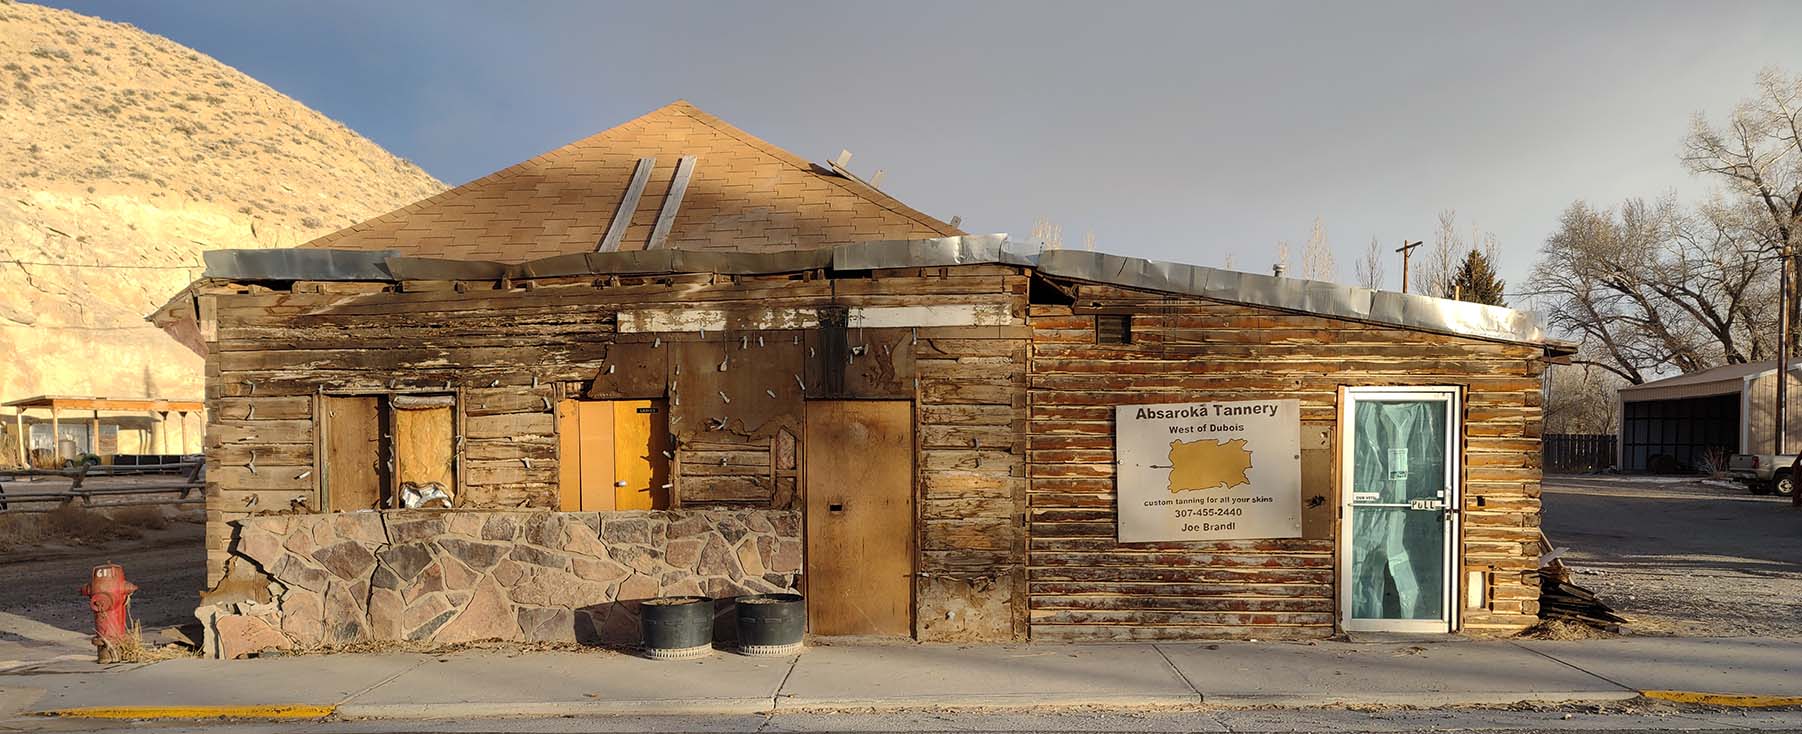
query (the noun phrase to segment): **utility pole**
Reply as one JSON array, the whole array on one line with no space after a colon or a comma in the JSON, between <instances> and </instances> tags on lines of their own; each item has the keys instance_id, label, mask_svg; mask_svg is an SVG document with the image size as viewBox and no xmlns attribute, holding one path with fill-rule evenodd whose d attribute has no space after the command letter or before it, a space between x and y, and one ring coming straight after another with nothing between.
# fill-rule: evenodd
<instances>
[{"instance_id":1,"label":"utility pole","mask_svg":"<svg viewBox=\"0 0 1802 734\"><path fill-rule=\"evenodd\" d=\"M1411 243L1404 239L1404 244L1395 251L1402 255L1402 260L1401 291L1405 293L1409 292L1409 262L1412 250L1422 245L1422 241L1415 241Z\"/></svg>"},{"instance_id":2,"label":"utility pole","mask_svg":"<svg viewBox=\"0 0 1802 734\"><path fill-rule=\"evenodd\" d=\"M1789 273L1792 259L1792 247L1787 244L1781 249L1780 268L1780 289L1777 346L1778 363L1776 373L1776 403L1774 413L1774 457L1785 453L1787 433L1787 388L1789 369L1788 331L1791 327L1789 301L1792 286Z\"/></svg>"}]
</instances>

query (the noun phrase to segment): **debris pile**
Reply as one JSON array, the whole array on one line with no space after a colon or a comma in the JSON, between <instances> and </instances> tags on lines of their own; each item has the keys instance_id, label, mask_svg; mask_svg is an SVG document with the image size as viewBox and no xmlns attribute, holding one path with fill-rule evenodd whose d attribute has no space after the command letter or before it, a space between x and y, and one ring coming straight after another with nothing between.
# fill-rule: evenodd
<instances>
[{"instance_id":1,"label":"debris pile","mask_svg":"<svg viewBox=\"0 0 1802 734\"><path fill-rule=\"evenodd\" d=\"M1573 583L1571 570L1559 559L1566 549L1560 548L1543 554L1540 559L1539 575L1540 579L1539 617L1546 622L1559 622L1579 624L1612 633L1619 633L1621 625L1629 621L1620 616L1593 592ZM1541 534L1544 547L1550 548L1550 543Z\"/></svg>"}]
</instances>

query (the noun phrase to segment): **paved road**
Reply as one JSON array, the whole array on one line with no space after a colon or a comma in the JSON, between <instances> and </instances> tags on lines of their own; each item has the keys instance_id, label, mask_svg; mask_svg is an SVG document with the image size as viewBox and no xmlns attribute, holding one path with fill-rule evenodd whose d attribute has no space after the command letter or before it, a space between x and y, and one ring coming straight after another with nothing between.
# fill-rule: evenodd
<instances>
[{"instance_id":1,"label":"paved road","mask_svg":"<svg viewBox=\"0 0 1802 734\"><path fill-rule=\"evenodd\" d=\"M1460 709L1367 711L1343 709L1145 711L1129 712L910 712L875 714L853 712L722 716L631 716L465 720L318 722L271 724L221 722L160 727L141 723L77 721L32 722L33 730L229 734L411 734L417 732L546 732L819 732L848 731L925 732L1411 732L1561 732L1575 729L1647 732L1686 731L1802 731L1802 712L1747 712L1657 709L1567 707L1563 708L1503 710Z\"/></svg>"},{"instance_id":2,"label":"paved road","mask_svg":"<svg viewBox=\"0 0 1802 734\"><path fill-rule=\"evenodd\" d=\"M1629 630L1643 634L1802 637L1802 514L1785 499L1753 496L1741 489L1690 482L1676 482L1618 477L1552 477L1546 477L1543 498L1545 531L1554 546L1571 548L1565 560L1578 570L1577 583L1600 593L1606 601L1636 620Z\"/></svg>"}]
</instances>

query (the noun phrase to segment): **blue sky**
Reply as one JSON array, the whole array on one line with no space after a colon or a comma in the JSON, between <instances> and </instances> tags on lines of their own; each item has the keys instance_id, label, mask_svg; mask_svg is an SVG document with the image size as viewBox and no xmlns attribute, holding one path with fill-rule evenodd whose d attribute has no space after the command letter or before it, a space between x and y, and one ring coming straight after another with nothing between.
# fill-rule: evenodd
<instances>
[{"instance_id":1,"label":"blue sky","mask_svg":"<svg viewBox=\"0 0 1802 734\"><path fill-rule=\"evenodd\" d=\"M1512 291L1564 207L1578 197L1607 205L1629 196L1702 195L1710 185L1686 174L1675 156L1694 112L1723 117L1766 65L1802 71L1802 2L1629 2L1439 4L1339 3L533 2L298 2L161 0L154 2L52 2L61 7L139 26L209 54L342 122L450 183L460 183L683 98L808 159L827 160L848 147L855 172L887 171L883 188L914 206L976 232L1026 233L1040 217L1060 224L1071 246L1093 231L1099 248L1117 253L1262 270L1282 239L1299 249L1316 217L1323 219L1345 282L1368 240L1429 239L1442 208L1498 238Z\"/></svg>"}]
</instances>

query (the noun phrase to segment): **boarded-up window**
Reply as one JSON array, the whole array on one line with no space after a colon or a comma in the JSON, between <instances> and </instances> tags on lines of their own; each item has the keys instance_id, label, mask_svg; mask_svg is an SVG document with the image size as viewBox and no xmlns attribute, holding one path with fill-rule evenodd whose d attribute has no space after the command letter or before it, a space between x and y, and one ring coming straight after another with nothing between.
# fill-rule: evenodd
<instances>
[{"instance_id":1,"label":"boarded-up window","mask_svg":"<svg viewBox=\"0 0 1802 734\"><path fill-rule=\"evenodd\" d=\"M454 504L456 485L455 397L450 395L399 395L391 396L323 396L322 405L324 444L321 482L329 511L344 511L406 507L409 499L424 506L448 506Z\"/></svg>"}]
</instances>

